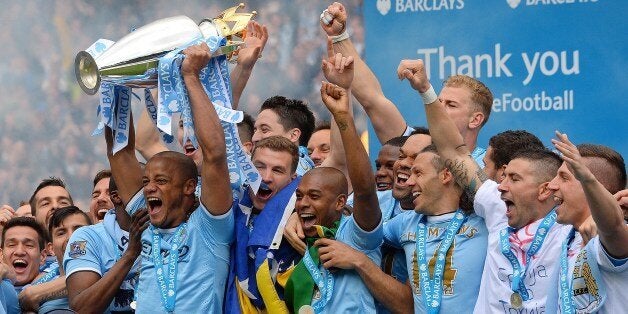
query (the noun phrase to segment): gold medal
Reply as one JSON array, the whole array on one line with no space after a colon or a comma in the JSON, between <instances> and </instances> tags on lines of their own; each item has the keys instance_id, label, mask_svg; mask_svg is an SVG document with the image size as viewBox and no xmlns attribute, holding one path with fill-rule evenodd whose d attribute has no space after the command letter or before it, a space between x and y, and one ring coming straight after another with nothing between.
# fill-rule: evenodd
<instances>
[{"instance_id":1,"label":"gold medal","mask_svg":"<svg viewBox=\"0 0 628 314\"><path fill-rule=\"evenodd\" d=\"M521 309L523 305L523 300L521 296L518 292L515 292L511 294L510 299L511 306L516 309Z\"/></svg>"},{"instance_id":2,"label":"gold medal","mask_svg":"<svg viewBox=\"0 0 628 314\"><path fill-rule=\"evenodd\" d=\"M312 306L308 305L304 305L300 307L298 311L298 314L314 314L315 312Z\"/></svg>"}]
</instances>

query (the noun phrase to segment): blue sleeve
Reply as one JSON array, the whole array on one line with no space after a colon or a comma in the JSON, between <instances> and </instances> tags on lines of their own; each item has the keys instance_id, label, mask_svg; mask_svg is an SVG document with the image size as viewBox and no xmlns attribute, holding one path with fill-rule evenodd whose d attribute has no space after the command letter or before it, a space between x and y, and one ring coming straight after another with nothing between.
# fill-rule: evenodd
<instances>
[{"instance_id":1,"label":"blue sleeve","mask_svg":"<svg viewBox=\"0 0 628 314\"><path fill-rule=\"evenodd\" d=\"M100 255L102 255L102 243L93 236L91 228L87 227L83 227L76 230L72 235L68 242L65 252L63 260L64 269L67 277L68 277L75 272L82 271L92 271L102 276Z\"/></svg>"},{"instance_id":2,"label":"blue sleeve","mask_svg":"<svg viewBox=\"0 0 628 314\"><path fill-rule=\"evenodd\" d=\"M0 302L1 300L0 313L16 314L20 312L20 308L17 294L13 286L10 281L6 280L1 280Z\"/></svg>"},{"instance_id":3,"label":"blue sleeve","mask_svg":"<svg viewBox=\"0 0 628 314\"><path fill-rule=\"evenodd\" d=\"M588 242L586 246L587 250L592 251L595 258L599 266L605 270L611 272L622 272L628 270L628 258L615 258L610 255L606 250L602 244L598 236L597 236Z\"/></svg>"},{"instance_id":4,"label":"blue sleeve","mask_svg":"<svg viewBox=\"0 0 628 314\"><path fill-rule=\"evenodd\" d=\"M223 244L229 244L233 242L235 225L234 211L233 206L226 214L215 216L208 212L204 205L201 204L192 214L190 217L190 221L194 224L196 224L201 227L206 239L210 239L212 243Z\"/></svg>"},{"instance_id":5,"label":"blue sleeve","mask_svg":"<svg viewBox=\"0 0 628 314\"><path fill-rule=\"evenodd\" d=\"M403 231L404 217L407 216L403 213L394 217L386 223L383 227L383 235L385 243L397 248L402 248L400 240L401 235Z\"/></svg>"},{"instance_id":6,"label":"blue sleeve","mask_svg":"<svg viewBox=\"0 0 628 314\"><path fill-rule=\"evenodd\" d=\"M347 232L350 232L347 238L351 240L351 245L355 248L365 251L374 250L381 246L383 239L383 234L382 221L380 218L380 222L374 230L370 231L366 231L359 227L353 216L348 217L349 221L347 223Z\"/></svg>"}]
</instances>

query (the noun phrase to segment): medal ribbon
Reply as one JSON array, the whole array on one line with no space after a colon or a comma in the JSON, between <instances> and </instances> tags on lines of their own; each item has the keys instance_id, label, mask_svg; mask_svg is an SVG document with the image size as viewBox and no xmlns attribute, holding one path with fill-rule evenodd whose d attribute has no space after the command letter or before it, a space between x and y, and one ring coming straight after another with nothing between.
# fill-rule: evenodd
<instances>
[{"instance_id":1,"label":"medal ribbon","mask_svg":"<svg viewBox=\"0 0 628 314\"><path fill-rule=\"evenodd\" d=\"M427 309L428 313L433 314L439 313L442 296L442 287L446 253L453 243L455 237L467 217L463 213L459 208L455 213L454 216L447 226L446 231L438 249L437 256L437 260L435 264L432 281L430 280L429 267L426 255L426 241L427 227L425 222L427 217L424 214L417 225L416 234L416 251L419 267L420 283L424 302Z\"/></svg>"},{"instance_id":2,"label":"medal ribbon","mask_svg":"<svg viewBox=\"0 0 628 314\"><path fill-rule=\"evenodd\" d=\"M39 278L39 279L32 283L32 285L36 285L48 282L52 280L56 277L60 275L59 266L58 266L54 268L53 268L45 275Z\"/></svg>"},{"instance_id":3,"label":"medal ribbon","mask_svg":"<svg viewBox=\"0 0 628 314\"><path fill-rule=\"evenodd\" d=\"M511 252L511 245L508 239L511 232L515 232L515 229L511 227L507 227L501 230L500 235L500 246L502 254L508 259L512 266L513 270L513 280L511 286L513 292L518 292L524 301L529 300L529 295L525 286L524 279L532 257L540 250L548 232L555 222L556 220L556 216L555 209L552 209L540 224L534 236L533 241L526 254L525 267L522 269L519 261L515 255Z\"/></svg>"},{"instance_id":4,"label":"medal ribbon","mask_svg":"<svg viewBox=\"0 0 628 314\"><path fill-rule=\"evenodd\" d=\"M568 314L575 314L575 308L573 300L573 295L572 284L570 284L568 270L569 270L568 263L568 251L569 245L575 236L575 229L572 229L567 238L563 241L561 250L560 263L560 296L561 312Z\"/></svg>"},{"instance_id":5,"label":"medal ribbon","mask_svg":"<svg viewBox=\"0 0 628 314\"><path fill-rule=\"evenodd\" d=\"M161 249L161 242L162 238L160 233L151 224L149 227L152 233L152 249L153 261L156 273L157 282L161 293L161 302L164 309L168 312L174 312L176 300L177 286L177 274L179 253L178 251L183 234L186 230L187 223L183 223L177 227L177 228L173 235L168 257L169 260L166 271L164 275L163 262L163 258L160 253Z\"/></svg>"}]
</instances>

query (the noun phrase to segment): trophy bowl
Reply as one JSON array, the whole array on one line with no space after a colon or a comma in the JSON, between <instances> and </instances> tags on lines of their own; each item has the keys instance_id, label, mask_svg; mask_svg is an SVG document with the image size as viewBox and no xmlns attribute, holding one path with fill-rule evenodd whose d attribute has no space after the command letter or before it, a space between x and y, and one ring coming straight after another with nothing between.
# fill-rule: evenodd
<instances>
[{"instance_id":1,"label":"trophy bowl","mask_svg":"<svg viewBox=\"0 0 628 314\"><path fill-rule=\"evenodd\" d=\"M245 30L247 22L256 15L255 10L251 13L236 13L237 9L245 6L241 4L223 11L216 19L204 19L198 24L186 16L177 16L158 20L141 27L126 35L99 55L95 57L86 51L81 51L76 55L74 65L76 78L79 85L84 92L90 95L96 94L103 81L133 87L153 87L157 85L157 69L160 58L169 52L184 46L197 39L207 39L213 36L221 36L227 39L227 43L214 52L213 56L231 54L244 44Z\"/></svg>"}]
</instances>

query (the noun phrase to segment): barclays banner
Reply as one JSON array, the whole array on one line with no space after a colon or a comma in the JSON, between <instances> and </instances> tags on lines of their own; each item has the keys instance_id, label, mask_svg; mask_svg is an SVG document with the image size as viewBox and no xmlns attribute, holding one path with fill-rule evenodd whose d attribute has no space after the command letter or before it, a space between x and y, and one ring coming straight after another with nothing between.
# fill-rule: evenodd
<instances>
[{"instance_id":1,"label":"barclays banner","mask_svg":"<svg viewBox=\"0 0 628 314\"><path fill-rule=\"evenodd\" d=\"M430 79L438 94L444 80L452 74L465 74L479 79L490 88L495 98L490 119L481 132L478 144L485 148L491 135L510 129L524 129L535 134L549 147L555 129L567 133L574 143L596 143L610 146L628 158L628 53L627 20L628 2L612 0L366 0L364 4L366 43L366 61L378 78L386 96L396 104L410 125L426 125L421 99L408 83L397 80L396 69L401 59L424 59ZM375 136L370 136L371 156L376 156L380 146Z\"/></svg>"}]
</instances>

